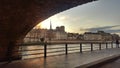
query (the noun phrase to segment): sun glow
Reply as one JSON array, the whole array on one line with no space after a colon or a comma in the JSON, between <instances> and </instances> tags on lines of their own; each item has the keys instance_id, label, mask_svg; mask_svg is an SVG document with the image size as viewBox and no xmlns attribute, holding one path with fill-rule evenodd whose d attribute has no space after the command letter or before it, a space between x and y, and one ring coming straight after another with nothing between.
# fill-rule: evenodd
<instances>
[{"instance_id":1,"label":"sun glow","mask_svg":"<svg viewBox=\"0 0 120 68\"><path fill-rule=\"evenodd\" d=\"M50 21L52 25L53 30L54 29L58 26L64 26L64 22L61 20L65 17L59 18L55 17L57 16L53 16L45 20L38 24L38 26L41 26L41 28L48 29L50 29Z\"/></svg>"},{"instance_id":2,"label":"sun glow","mask_svg":"<svg viewBox=\"0 0 120 68\"><path fill-rule=\"evenodd\" d=\"M40 25L41 27L42 28L49 29L50 27L50 22L48 18L47 20L45 20L37 25Z\"/></svg>"},{"instance_id":3,"label":"sun glow","mask_svg":"<svg viewBox=\"0 0 120 68\"><path fill-rule=\"evenodd\" d=\"M59 15L55 15L39 23L37 26L41 26L39 27L45 29L50 29L50 21L52 25L52 29L56 29L57 26L65 26L65 31L68 32L75 32L75 34L77 30L79 33L79 29L73 28L73 24L66 22L69 20L69 16L64 15L60 16ZM81 33L81 32L80 31L80 33Z\"/></svg>"}]
</instances>

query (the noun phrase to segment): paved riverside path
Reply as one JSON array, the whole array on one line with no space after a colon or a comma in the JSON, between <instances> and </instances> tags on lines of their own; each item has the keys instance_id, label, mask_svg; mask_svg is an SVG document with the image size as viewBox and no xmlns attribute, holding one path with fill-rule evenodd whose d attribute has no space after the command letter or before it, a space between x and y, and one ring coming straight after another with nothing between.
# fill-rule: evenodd
<instances>
[{"instance_id":1,"label":"paved riverside path","mask_svg":"<svg viewBox=\"0 0 120 68\"><path fill-rule=\"evenodd\" d=\"M34 59L22 60L14 61L10 63L2 62L0 64L0 68L73 68L77 67L82 68L78 66L80 66L91 63L92 62L100 60L103 60L111 56L119 56L120 54L120 49L118 48L114 48L112 49L96 50L97 51L87 52L83 52L82 54L80 53L73 53L66 55L51 56L46 58L47 59L43 58L38 58Z\"/></svg>"},{"instance_id":2,"label":"paved riverside path","mask_svg":"<svg viewBox=\"0 0 120 68\"><path fill-rule=\"evenodd\" d=\"M100 68L120 68L120 57L119 59L113 62L109 63L106 64L99 67Z\"/></svg>"},{"instance_id":3,"label":"paved riverside path","mask_svg":"<svg viewBox=\"0 0 120 68\"><path fill-rule=\"evenodd\" d=\"M104 65L99 67L100 68L120 68L120 59L119 59L115 61Z\"/></svg>"}]
</instances>

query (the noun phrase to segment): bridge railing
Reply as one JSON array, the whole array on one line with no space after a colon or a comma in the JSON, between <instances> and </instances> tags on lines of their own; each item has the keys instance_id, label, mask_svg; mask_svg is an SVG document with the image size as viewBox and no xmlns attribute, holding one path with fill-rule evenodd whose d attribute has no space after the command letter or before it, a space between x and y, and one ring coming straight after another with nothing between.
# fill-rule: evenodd
<instances>
[{"instance_id":1,"label":"bridge railing","mask_svg":"<svg viewBox=\"0 0 120 68\"><path fill-rule=\"evenodd\" d=\"M64 54L66 55L70 53L74 53L76 52L83 53L87 51L101 50L103 49L116 48L120 46L115 46L117 45L112 42L80 42L74 43L68 42L70 43L66 42L68 43L50 43L46 42L48 43L39 43L25 44L21 44L20 47L19 51L15 51L18 52L19 52L21 57L23 58L21 59L35 58L40 57L42 57L46 58L48 56L58 55L62 55Z\"/></svg>"}]
</instances>

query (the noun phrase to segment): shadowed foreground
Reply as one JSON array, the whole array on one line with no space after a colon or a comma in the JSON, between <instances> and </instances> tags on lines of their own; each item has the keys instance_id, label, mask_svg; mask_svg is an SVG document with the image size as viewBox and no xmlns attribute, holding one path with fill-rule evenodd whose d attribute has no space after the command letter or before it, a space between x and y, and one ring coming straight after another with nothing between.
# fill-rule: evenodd
<instances>
[{"instance_id":1,"label":"shadowed foreground","mask_svg":"<svg viewBox=\"0 0 120 68\"><path fill-rule=\"evenodd\" d=\"M39 58L26 60L22 60L14 61L10 63L5 63L7 62L1 63L0 64L0 68L75 68L75 67L79 68L83 67L81 68L86 68L88 66L93 65L101 61L103 61L112 57L113 58L117 56L120 56L120 50L119 48L116 48L112 49L108 49L99 51L85 52L81 54L82 53L77 53L65 55L61 55L48 57L46 59L44 58Z\"/></svg>"},{"instance_id":2,"label":"shadowed foreground","mask_svg":"<svg viewBox=\"0 0 120 68\"><path fill-rule=\"evenodd\" d=\"M115 61L104 65L98 68L120 68L120 57L119 59Z\"/></svg>"}]
</instances>

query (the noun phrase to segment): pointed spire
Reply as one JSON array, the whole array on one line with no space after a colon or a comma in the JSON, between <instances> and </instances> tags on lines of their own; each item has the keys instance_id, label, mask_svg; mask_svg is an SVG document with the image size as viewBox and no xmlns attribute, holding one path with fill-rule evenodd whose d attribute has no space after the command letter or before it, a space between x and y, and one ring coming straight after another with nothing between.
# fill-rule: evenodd
<instances>
[{"instance_id":1,"label":"pointed spire","mask_svg":"<svg viewBox=\"0 0 120 68\"><path fill-rule=\"evenodd\" d=\"M51 19L50 20L50 30L52 30L52 26Z\"/></svg>"}]
</instances>

